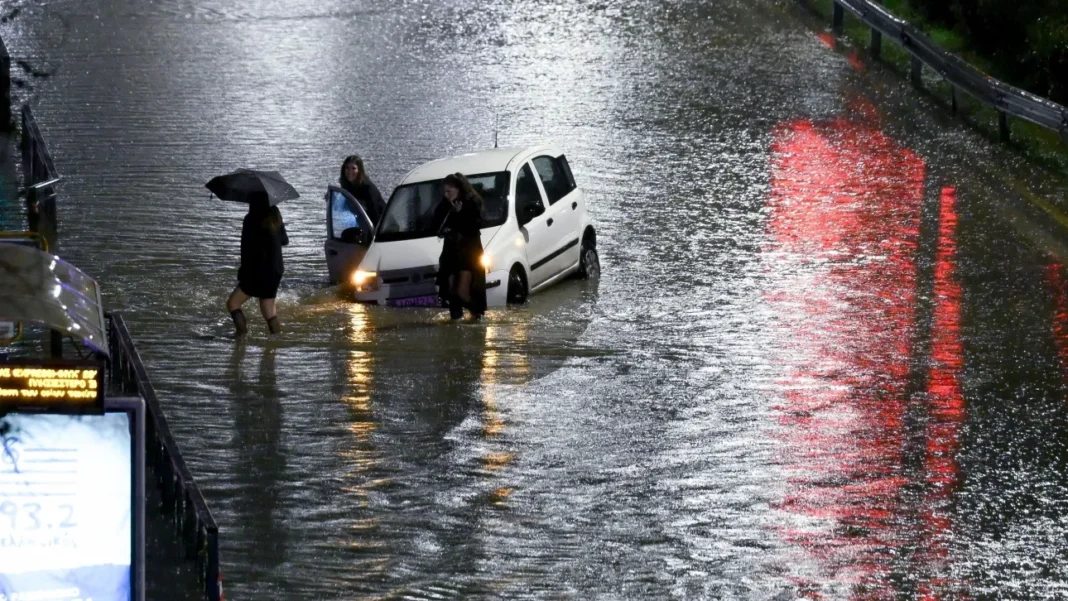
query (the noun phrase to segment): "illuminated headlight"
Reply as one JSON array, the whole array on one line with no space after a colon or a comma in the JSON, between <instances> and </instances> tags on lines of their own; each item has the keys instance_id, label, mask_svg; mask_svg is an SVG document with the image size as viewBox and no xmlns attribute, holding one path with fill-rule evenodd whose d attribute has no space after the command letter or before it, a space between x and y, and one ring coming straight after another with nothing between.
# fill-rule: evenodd
<instances>
[{"instance_id":1,"label":"illuminated headlight","mask_svg":"<svg viewBox=\"0 0 1068 601\"><path fill-rule=\"evenodd\" d=\"M351 279L351 283L357 290L364 291L370 291L377 290L378 286L377 273L373 272L358 270L353 273Z\"/></svg>"},{"instance_id":2,"label":"illuminated headlight","mask_svg":"<svg viewBox=\"0 0 1068 601\"><path fill-rule=\"evenodd\" d=\"M488 253L483 253L480 259L480 263L488 273L492 265L492 258Z\"/></svg>"}]
</instances>

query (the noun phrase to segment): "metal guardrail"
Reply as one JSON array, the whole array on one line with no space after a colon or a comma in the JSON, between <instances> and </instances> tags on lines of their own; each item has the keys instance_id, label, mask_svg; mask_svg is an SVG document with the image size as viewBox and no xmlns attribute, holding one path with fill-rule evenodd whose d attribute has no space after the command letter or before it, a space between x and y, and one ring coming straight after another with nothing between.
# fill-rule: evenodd
<instances>
[{"instance_id":1,"label":"metal guardrail","mask_svg":"<svg viewBox=\"0 0 1068 601\"><path fill-rule=\"evenodd\" d=\"M146 423L146 462L155 475L162 495L162 513L173 516L173 523L188 560L195 561L198 578L204 589L206 601L221 601L223 597L220 571L218 527L195 480L183 459L179 448L170 431L156 394L122 316L113 312L107 315L108 320L111 361L109 385L118 392L140 395L144 399L148 412Z\"/></svg>"},{"instance_id":2,"label":"metal guardrail","mask_svg":"<svg viewBox=\"0 0 1068 601\"><path fill-rule=\"evenodd\" d=\"M51 186L58 181L60 177L45 142L35 118L29 105L23 105L21 112L21 123L22 127L21 148L23 164L23 186L28 189L34 188L51 190Z\"/></svg>"},{"instance_id":3,"label":"metal guardrail","mask_svg":"<svg viewBox=\"0 0 1068 601\"><path fill-rule=\"evenodd\" d=\"M871 27L871 49L874 56L879 56L882 36L887 36L912 55L911 76L913 83L919 85L922 65L926 65L951 84L952 106L956 111L956 89L960 90L996 110L999 116L999 132L1003 141L1008 141L1010 132L1007 117L1010 116L1028 121L1058 133L1068 143L1068 108L1000 81L983 73L974 66L940 47L914 26L890 13L886 9L870 0L833 0L832 27L836 34L842 32L845 9Z\"/></svg>"},{"instance_id":4,"label":"metal guardrail","mask_svg":"<svg viewBox=\"0 0 1068 601\"><path fill-rule=\"evenodd\" d=\"M55 184L61 179L29 105L23 105L21 115L22 130L20 144L22 163L23 186L20 192L25 195L25 200L29 229L42 235L48 242L50 248L57 249L58 227Z\"/></svg>"}]
</instances>

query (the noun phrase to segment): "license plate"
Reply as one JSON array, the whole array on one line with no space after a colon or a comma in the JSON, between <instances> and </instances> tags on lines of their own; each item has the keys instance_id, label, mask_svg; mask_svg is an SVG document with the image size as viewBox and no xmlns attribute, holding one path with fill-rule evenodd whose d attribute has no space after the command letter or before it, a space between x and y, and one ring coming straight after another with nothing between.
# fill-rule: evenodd
<instances>
[{"instance_id":1,"label":"license plate","mask_svg":"<svg viewBox=\"0 0 1068 601\"><path fill-rule=\"evenodd\" d=\"M438 295L426 295L422 296L394 299L387 299L387 305L397 307L441 307Z\"/></svg>"}]
</instances>

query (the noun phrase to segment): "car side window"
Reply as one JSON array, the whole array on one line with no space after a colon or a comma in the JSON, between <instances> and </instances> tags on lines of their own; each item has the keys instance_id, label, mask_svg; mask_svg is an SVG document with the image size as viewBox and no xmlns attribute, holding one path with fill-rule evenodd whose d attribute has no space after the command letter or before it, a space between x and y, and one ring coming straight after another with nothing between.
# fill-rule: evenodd
<instances>
[{"instance_id":1,"label":"car side window","mask_svg":"<svg viewBox=\"0 0 1068 601\"><path fill-rule=\"evenodd\" d=\"M570 190L575 190L577 186L568 162L565 155L557 156L557 161L565 173Z\"/></svg>"},{"instance_id":2,"label":"car side window","mask_svg":"<svg viewBox=\"0 0 1068 601\"><path fill-rule=\"evenodd\" d=\"M532 161L542 182L550 205L554 204L573 190L574 186L560 160L547 156L539 156Z\"/></svg>"},{"instance_id":3,"label":"car side window","mask_svg":"<svg viewBox=\"0 0 1068 601\"><path fill-rule=\"evenodd\" d=\"M351 207L351 201L342 193L336 190L331 190L330 195L331 219L333 228L332 235L333 238L340 240L346 237L345 232L359 228L359 219L356 213Z\"/></svg>"},{"instance_id":4,"label":"car side window","mask_svg":"<svg viewBox=\"0 0 1068 601\"><path fill-rule=\"evenodd\" d=\"M533 172L528 163L519 170L516 182L516 199L515 204L517 217L521 223L538 216L545 212L545 207L539 190L535 181Z\"/></svg>"}]
</instances>

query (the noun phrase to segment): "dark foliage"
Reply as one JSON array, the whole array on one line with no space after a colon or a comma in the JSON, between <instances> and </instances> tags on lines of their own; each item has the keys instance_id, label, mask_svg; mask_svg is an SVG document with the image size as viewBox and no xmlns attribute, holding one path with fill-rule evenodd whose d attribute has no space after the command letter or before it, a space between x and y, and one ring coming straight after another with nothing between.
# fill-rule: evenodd
<instances>
[{"instance_id":1,"label":"dark foliage","mask_svg":"<svg viewBox=\"0 0 1068 601\"><path fill-rule=\"evenodd\" d=\"M909 0L911 6L932 22L963 33L970 39L973 51L990 59L998 71L997 75L1023 88L1061 103L1068 103L1068 2L1062 0Z\"/></svg>"}]
</instances>

